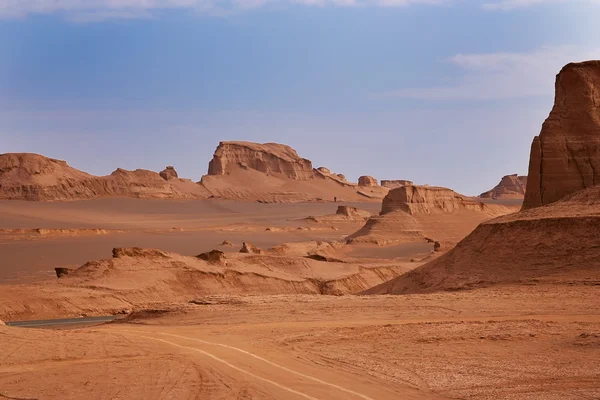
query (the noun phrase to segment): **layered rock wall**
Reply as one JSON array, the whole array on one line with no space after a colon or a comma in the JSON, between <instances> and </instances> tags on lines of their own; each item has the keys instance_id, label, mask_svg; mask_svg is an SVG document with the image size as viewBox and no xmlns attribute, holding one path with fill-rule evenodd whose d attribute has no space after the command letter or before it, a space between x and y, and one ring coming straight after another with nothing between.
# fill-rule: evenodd
<instances>
[{"instance_id":1,"label":"layered rock wall","mask_svg":"<svg viewBox=\"0 0 600 400\"><path fill-rule=\"evenodd\" d=\"M556 92L554 106L549 116L542 126L540 134L534 138L531 150L527 188L523 205L523 210L552 203L574 192L600 184L600 61L588 61L581 63L574 63L566 65L557 76L555 87Z\"/></svg>"},{"instance_id":2,"label":"layered rock wall","mask_svg":"<svg viewBox=\"0 0 600 400\"><path fill-rule=\"evenodd\" d=\"M280 174L290 179L299 180L304 180L313 178L313 170L312 163L308 160L300 157L295 150L288 146L280 144L270 143L261 144L248 142L221 142L217 148L212 159L209 164L208 175L225 175L239 168L247 168L268 174L273 173Z\"/></svg>"}]
</instances>

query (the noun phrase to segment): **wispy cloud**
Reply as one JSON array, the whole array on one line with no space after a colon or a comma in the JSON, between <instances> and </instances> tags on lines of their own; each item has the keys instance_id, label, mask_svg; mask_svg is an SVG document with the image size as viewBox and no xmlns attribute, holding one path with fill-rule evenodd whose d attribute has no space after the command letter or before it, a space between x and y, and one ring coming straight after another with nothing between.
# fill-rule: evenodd
<instances>
[{"instance_id":1,"label":"wispy cloud","mask_svg":"<svg viewBox=\"0 0 600 400\"><path fill-rule=\"evenodd\" d=\"M566 3L571 4L575 3L586 4L584 3L593 4L600 4L600 0L496 0L494 1L489 1L483 4L483 8L490 10L510 10L534 6L539 5L549 4Z\"/></svg>"},{"instance_id":2,"label":"wispy cloud","mask_svg":"<svg viewBox=\"0 0 600 400\"><path fill-rule=\"evenodd\" d=\"M445 61L450 67L459 69L462 73L455 83L451 85L414 88L404 88L377 95L377 97L385 97L430 100L495 100L510 99L552 95L554 88L554 78L557 73L566 63L600 58L600 47L594 49L577 46L549 46L525 53L458 54Z\"/></svg>"},{"instance_id":3,"label":"wispy cloud","mask_svg":"<svg viewBox=\"0 0 600 400\"><path fill-rule=\"evenodd\" d=\"M112 19L150 18L153 11L171 9L185 9L207 14L225 15L229 13L258 8L277 3L301 4L308 6L334 6L343 7L364 6L387 7L403 7L419 5L427 5L432 6L460 4L476 7L482 7L489 10L510 10L532 6L556 3L600 3L600 0L488 0L483 3L479 0L0 0L0 18L18 18L32 14L63 13L67 19L77 22L91 22Z\"/></svg>"}]
</instances>

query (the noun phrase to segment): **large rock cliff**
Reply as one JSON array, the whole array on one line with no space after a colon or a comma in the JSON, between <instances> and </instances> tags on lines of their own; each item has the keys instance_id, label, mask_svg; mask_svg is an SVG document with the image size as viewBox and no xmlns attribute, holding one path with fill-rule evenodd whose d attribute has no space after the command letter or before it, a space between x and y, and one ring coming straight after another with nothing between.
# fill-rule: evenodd
<instances>
[{"instance_id":1,"label":"large rock cliff","mask_svg":"<svg viewBox=\"0 0 600 400\"><path fill-rule=\"evenodd\" d=\"M527 188L523 205L523 210L552 203L576 191L600 184L600 61L588 61L581 63L574 63L566 65L557 76L555 88L556 92L554 106L549 116L543 124L540 134L534 138L531 150Z\"/></svg>"},{"instance_id":2,"label":"large rock cliff","mask_svg":"<svg viewBox=\"0 0 600 400\"><path fill-rule=\"evenodd\" d=\"M238 168L250 169L269 174L279 174L290 179L299 180L304 180L313 178L313 169L311 161L300 157L295 150L288 146L274 143L268 143L262 144L238 141L231 141L229 142L220 142L209 165L208 171L208 175L225 175Z\"/></svg>"}]
</instances>

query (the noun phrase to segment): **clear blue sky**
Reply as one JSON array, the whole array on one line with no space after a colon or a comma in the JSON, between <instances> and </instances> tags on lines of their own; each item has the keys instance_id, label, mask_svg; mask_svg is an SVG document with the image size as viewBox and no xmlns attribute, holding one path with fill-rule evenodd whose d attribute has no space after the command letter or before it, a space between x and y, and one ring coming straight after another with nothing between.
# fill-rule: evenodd
<instances>
[{"instance_id":1,"label":"clear blue sky","mask_svg":"<svg viewBox=\"0 0 600 400\"><path fill-rule=\"evenodd\" d=\"M600 0L234 0L0 0L0 152L35 152L69 161L72 166L96 174L107 174L118 167L158 170L173 164L181 176L199 180L220 140L240 140L288 143L316 166L325 166L354 180L365 174L381 179L410 179L418 183L447 186L466 194L477 194L494 186L502 175L527 172L530 143L552 106L554 76L566 62L600 58Z\"/></svg>"}]
</instances>

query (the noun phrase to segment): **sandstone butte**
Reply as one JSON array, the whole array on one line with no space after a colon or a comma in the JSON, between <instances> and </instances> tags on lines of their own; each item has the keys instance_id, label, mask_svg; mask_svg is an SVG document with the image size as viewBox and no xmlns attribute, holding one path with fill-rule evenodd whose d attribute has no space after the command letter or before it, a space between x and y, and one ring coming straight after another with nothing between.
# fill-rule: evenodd
<instances>
[{"instance_id":1,"label":"sandstone butte","mask_svg":"<svg viewBox=\"0 0 600 400\"><path fill-rule=\"evenodd\" d=\"M525 194L527 183L527 176L519 176L516 174L511 175L507 175L502 178L499 184L492 189L479 195L480 198L504 199L507 198L523 198Z\"/></svg>"},{"instance_id":2,"label":"sandstone butte","mask_svg":"<svg viewBox=\"0 0 600 400\"><path fill-rule=\"evenodd\" d=\"M598 150L600 131L598 122L600 106L600 62L594 61L567 65L558 75L556 87L556 102L551 114L544 124L540 135L533 143L524 209L520 212L503 216L484 222L446 254L402 276L368 290L367 293L384 293L395 294L467 289L503 284L558 284L581 285L596 284L600 279L600 259L598 255L599 240L597 232L600 225L600 187L594 186L599 158Z\"/></svg>"},{"instance_id":3,"label":"sandstone butte","mask_svg":"<svg viewBox=\"0 0 600 400\"><path fill-rule=\"evenodd\" d=\"M359 186L368 187L375 187L379 186L377 179L371 176L360 176L358 180L358 184Z\"/></svg>"},{"instance_id":4,"label":"sandstone butte","mask_svg":"<svg viewBox=\"0 0 600 400\"><path fill-rule=\"evenodd\" d=\"M580 63L572 63L565 66L557 76L555 87L555 101L549 116L543 124L540 134L532 140L527 188L523 205L524 210L552 203L570 194L582 189L600 184L600 61L588 61Z\"/></svg>"},{"instance_id":5,"label":"sandstone butte","mask_svg":"<svg viewBox=\"0 0 600 400\"><path fill-rule=\"evenodd\" d=\"M480 223L496 216L503 215L516 210L500 205L486 204L476 199L463 196L447 188L440 187L407 185L389 191L382 203L381 213L377 216L371 217L361 229L348 237L347 241L351 243L356 242L376 243L382 245L404 242L432 240L449 245L455 244L463 238Z\"/></svg>"},{"instance_id":6,"label":"sandstone butte","mask_svg":"<svg viewBox=\"0 0 600 400\"><path fill-rule=\"evenodd\" d=\"M299 156L297 152L289 146L273 143L260 144L240 141L220 142L209 165L208 174L203 176L201 182L213 196L222 198L268 202L290 202L326 200L351 201L380 201L389 190L376 186L366 191L356 183L348 182L343 174L337 174L324 167L313 168L311 161Z\"/></svg>"}]
</instances>

